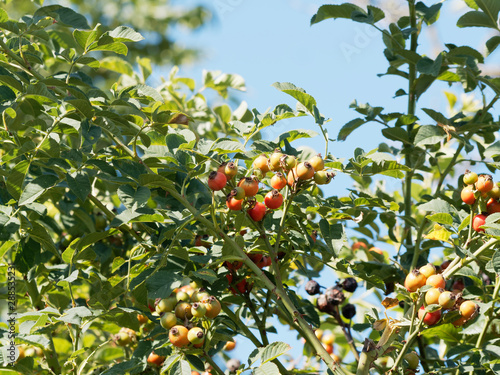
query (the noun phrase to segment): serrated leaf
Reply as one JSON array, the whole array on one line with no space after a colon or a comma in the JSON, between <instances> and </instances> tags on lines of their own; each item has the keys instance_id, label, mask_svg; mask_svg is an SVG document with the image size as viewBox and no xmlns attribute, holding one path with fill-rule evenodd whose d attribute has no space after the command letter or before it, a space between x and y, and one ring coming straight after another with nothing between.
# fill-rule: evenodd
<instances>
[{"instance_id":1,"label":"serrated leaf","mask_svg":"<svg viewBox=\"0 0 500 375\"><path fill-rule=\"evenodd\" d=\"M161 298L168 298L173 290L174 289L180 286L183 278L182 275L169 271L165 270L161 270L156 273L147 280L146 285L148 292L148 298L152 299Z\"/></svg>"},{"instance_id":2,"label":"serrated leaf","mask_svg":"<svg viewBox=\"0 0 500 375\"><path fill-rule=\"evenodd\" d=\"M291 349L290 345L287 344L282 342L275 342L270 344L265 347L261 354L261 359L262 363L265 363L274 359L280 356L285 353Z\"/></svg>"},{"instance_id":3,"label":"serrated leaf","mask_svg":"<svg viewBox=\"0 0 500 375\"><path fill-rule=\"evenodd\" d=\"M15 199L19 200L22 190L22 186L29 168L30 162L27 160L23 160L14 166L10 172L7 178L6 185L7 190Z\"/></svg>"},{"instance_id":4,"label":"serrated leaf","mask_svg":"<svg viewBox=\"0 0 500 375\"><path fill-rule=\"evenodd\" d=\"M500 251L496 251L492 257L492 259L487 263L486 268L489 272L493 272L500 275Z\"/></svg>"},{"instance_id":5,"label":"serrated leaf","mask_svg":"<svg viewBox=\"0 0 500 375\"><path fill-rule=\"evenodd\" d=\"M317 104L315 99L311 95L306 93L305 90L290 83L285 82L285 83L276 82L272 86L285 93L291 96L297 100L308 110L311 115L314 115L314 108Z\"/></svg>"},{"instance_id":6,"label":"serrated leaf","mask_svg":"<svg viewBox=\"0 0 500 375\"><path fill-rule=\"evenodd\" d=\"M192 271L189 276L192 277L202 279L206 281L211 284L212 284L220 278L218 276L213 270L204 268L197 271Z\"/></svg>"},{"instance_id":7,"label":"serrated leaf","mask_svg":"<svg viewBox=\"0 0 500 375\"><path fill-rule=\"evenodd\" d=\"M188 361L182 359L178 361L172 366L171 372L170 370L169 375L191 375L191 367Z\"/></svg>"},{"instance_id":8,"label":"serrated leaf","mask_svg":"<svg viewBox=\"0 0 500 375\"><path fill-rule=\"evenodd\" d=\"M435 61L427 57L424 57L420 60L418 62L416 66L418 71L424 74L430 75L434 77L436 77L439 75L443 60L443 55L439 54Z\"/></svg>"},{"instance_id":9,"label":"serrated leaf","mask_svg":"<svg viewBox=\"0 0 500 375\"><path fill-rule=\"evenodd\" d=\"M62 254L62 258L65 263L71 263L74 255L81 251L85 250L89 246L95 243L116 233L116 229L106 231L102 232L94 232L87 234L82 238L78 238L71 242L71 243Z\"/></svg>"},{"instance_id":10,"label":"serrated leaf","mask_svg":"<svg viewBox=\"0 0 500 375\"><path fill-rule=\"evenodd\" d=\"M489 39L486 43L487 51L488 51L488 55L494 52L496 49L500 44L500 36L493 36L493 37Z\"/></svg>"},{"instance_id":11,"label":"serrated leaf","mask_svg":"<svg viewBox=\"0 0 500 375\"><path fill-rule=\"evenodd\" d=\"M406 143L409 141L408 137L408 133L403 129L399 127L394 127L392 128L386 128L382 129L382 134L387 138L391 140L398 141L402 141L400 142Z\"/></svg>"},{"instance_id":12,"label":"serrated leaf","mask_svg":"<svg viewBox=\"0 0 500 375\"><path fill-rule=\"evenodd\" d=\"M266 362L251 372L255 375L279 375L280 373L278 367L274 363L270 362Z\"/></svg>"},{"instance_id":13,"label":"serrated leaf","mask_svg":"<svg viewBox=\"0 0 500 375\"><path fill-rule=\"evenodd\" d=\"M60 256L51 237L47 231L45 227L35 222L31 222L32 227L28 230L29 236L42 245L42 249L50 251L58 257Z\"/></svg>"},{"instance_id":14,"label":"serrated leaf","mask_svg":"<svg viewBox=\"0 0 500 375\"><path fill-rule=\"evenodd\" d=\"M471 11L461 16L457 22L457 26L462 28L465 27L484 27L496 29L498 26L496 22L488 15L483 12L479 11Z\"/></svg>"},{"instance_id":15,"label":"serrated leaf","mask_svg":"<svg viewBox=\"0 0 500 375\"><path fill-rule=\"evenodd\" d=\"M117 189L117 194L121 202L131 211L135 211L140 208L146 205L148 200L151 196L151 192L149 188L143 186L139 186L136 191L131 185L122 185Z\"/></svg>"},{"instance_id":16,"label":"serrated leaf","mask_svg":"<svg viewBox=\"0 0 500 375\"><path fill-rule=\"evenodd\" d=\"M460 336L457 331L452 324L444 324L439 326L430 328L423 330L421 334L425 337L432 338L438 337L443 340L447 342L454 343L460 343Z\"/></svg>"},{"instance_id":17,"label":"serrated leaf","mask_svg":"<svg viewBox=\"0 0 500 375\"><path fill-rule=\"evenodd\" d=\"M6 11L5 10L0 8L0 22L7 22L9 19L9 17Z\"/></svg>"},{"instance_id":18,"label":"serrated leaf","mask_svg":"<svg viewBox=\"0 0 500 375\"><path fill-rule=\"evenodd\" d=\"M221 138L223 139L219 139L213 143L210 149L210 151L218 151L216 152L221 153L226 154L224 153L240 152L245 153L245 148L243 144L237 141L235 141L225 138Z\"/></svg>"},{"instance_id":19,"label":"serrated leaf","mask_svg":"<svg viewBox=\"0 0 500 375\"><path fill-rule=\"evenodd\" d=\"M438 213L445 213L452 214L456 213L456 209L453 207L447 202L443 200L438 198L439 199L434 199L426 203L419 206L419 209L426 211Z\"/></svg>"},{"instance_id":20,"label":"serrated leaf","mask_svg":"<svg viewBox=\"0 0 500 375\"><path fill-rule=\"evenodd\" d=\"M20 206L28 204L33 202L40 196L49 189L55 185L58 181L58 177L53 175L43 175L38 177L27 185L22 192L19 202Z\"/></svg>"},{"instance_id":21,"label":"serrated leaf","mask_svg":"<svg viewBox=\"0 0 500 375\"><path fill-rule=\"evenodd\" d=\"M273 143L280 144L285 140L289 142L291 142L298 139L307 138L312 138L317 137L318 133L314 131L306 129L294 129L281 134L273 141Z\"/></svg>"},{"instance_id":22,"label":"serrated leaf","mask_svg":"<svg viewBox=\"0 0 500 375\"><path fill-rule=\"evenodd\" d=\"M428 234L424 237L427 239L439 241L443 241L448 242L448 241L452 234L453 233L447 230L443 227L437 224L435 226L434 224L434 229Z\"/></svg>"},{"instance_id":23,"label":"serrated leaf","mask_svg":"<svg viewBox=\"0 0 500 375\"><path fill-rule=\"evenodd\" d=\"M453 219L451 215L446 213L437 213L439 214L428 215L425 217L429 220L440 224L448 225L452 225L453 223Z\"/></svg>"},{"instance_id":24,"label":"serrated leaf","mask_svg":"<svg viewBox=\"0 0 500 375\"><path fill-rule=\"evenodd\" d=\"M339 132L337 139L340 141L345 141L350 134L355 130L366 123L366 121L360 118L357 118L350 121L343 126Z\"/></svg>"},{"instance_id":25,"label":"serrated leaf","mask_svg":"<svg viewBox=\"0 0 500 375\"><path fill-rule=\"evenodd\" d=\"M137 42L143 40L144 38L142 35L131 28L126 26L118 26L113 30L108 33L108 35L112 37L115 41L124 42Z\"/></svg>"},{"instance_id":26,"label":"serrated leaf","mask_svg":"<svg viewBox=\"0 0 500 375\"><path fill-rule=\"evenodd\" d=\"M86 201L87 197L91 192L91 184L89 178L87 174L83 172L76 172L71 175L66 173L66 178L68 185L70 189L82 202Z\"/></svg>"},{"instance_id":27,"label":"serrated leaf","mask_svg":"<svg viewBox=\"0 0 500 375\"><path fill-rule=\"evenodd\" d=\"M319 223L321 234L327 245L334 255L336 256L346 241L346 236L342 224L331 224L325 219L321 219Z\"/></svg>"},{"instance_id":28,"label":"serrated leaf","mask_svg":"<svg viewBox=\"0 0 500 375\"><path fill-rule=\"evenodd\" d=\"M90 29L90 28L85 17L71 9L60 5L51 5L37 9L33 15L34 19L39 20L46 17L50 17L55 19L58 23L62 25L80 29Z\"/></svg>"},{"instance_id":29,"label":"serrated leaf","mask_svg":"<svg viewBox=\"0 0 500 375\"><path fill-rule=\"evenodd\" d=\"M170 370L174 364L175 364L180 360L181 356L180 354L173 354L168 357L165 360L161 369L161 374L164 374Z\"/></svg>"},{"instance_id":30,"label":"serrated leaf","mask_svg":"<svg viewBox=\"0 0 500 375\"><path fill-rule=\"evenodd\" d=\"M128 49L125 44L124 44L120 42L115 42L111 43L102 45L96 45L89 49L89 50L94 51L108 51L123 55L127 55L128 51Z\"/></svg>"},{"instance_id":31,"label":"serrated leaf","mask_svg":"<svg viewBox=\"0 0 500 375\"><path fill-rule=\"evenodd\" d=\"M334 18L332 19L342 18L351 19L351 16L354 11L358 11L363 12L362 8L361 8L356 5L348 3L344 3L339 5L323 5L319 8L317 12L312 18L310 22L311 25L318 23L324 20Z\"/></svg>"}]
</instances>

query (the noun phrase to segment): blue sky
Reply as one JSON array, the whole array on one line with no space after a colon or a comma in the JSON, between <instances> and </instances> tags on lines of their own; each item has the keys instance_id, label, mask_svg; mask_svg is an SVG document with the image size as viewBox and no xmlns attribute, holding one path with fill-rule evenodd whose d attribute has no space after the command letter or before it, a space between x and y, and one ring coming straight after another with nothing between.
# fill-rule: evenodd
<instances>
[{"instance_id":1,"label":"blue sky","mask_svg":"<svg viewBox=\"0 0 500 375\"><path fill-rule=\"evenodd\" d=\"M405 112L407 107L407 97L393 98L396 91L401 88L406 89L406 82L402 79L389 76L376 77L387 70L387 62L383 54L383 44L379 33L369 26L345 20L328 20L311 27L309 23L311 17L324 2L315 0L250 1L238 0L225 0L203 1L186 0L173 2L181 7L196 4L204 4L214 11L215 21L196 33L189 34L181 29L175 30L177 42L189 47L198 47L204 51L204 56L199 62L187 67L182 67L180 73L199 80L203 69L214 70L243 75L246 81L248 92L236 95L248 103L249 108L257 108L261 113L282 103L294 106L296 101L271 86L274 82L290 82L302 88L315 97L322 114L333 120L326 125L331 138L335 138L342 126L358 114L348 106L355 99L360 103L368 102L373 106L384 106L387 112L396 111ZM433 58L445 47L443 42L474 47L483 52L484 43L491 34L485 29L459 29L455 25L460 13L466 12L466 8L460 8L461 0L445 1L441 12L442 18L437 27L422 34L419 51ZM344 142L330 143L330 151L335 157L347 159L351 157L355 148L360 147L366 151L374 149L384 140L381 135L381 124L370 123L357 130ZM419 105L445 111L447 104L443 89L459 92L442 83L424 95ZM290 128L305 128L317 130L311 118L298 118L266 130L265 137L270 140ZM324 191L329 195L344 195L352 181L346 176L339 175ZM292 355L297 359L301 352L301 345L290 332L279 337L275 336L270 340L281 339L293 345ZM319 153L325 149L321 137L293 144L302 144L315 148ZM252 345L240 343L234 356L244 360L252 349ZM489 63L498 65L500 54L496 52L488 58ZM393 189L399 189L402 183L398 180L389 180L388 185ZM333 283L332 277L330 273L321 278L325 285ZM419 112L423 124L433 124L429 117ZM358 290L354 296L359 298L363 291ZM435 1L424 1L429 7ZM399 0L399 4L406 5L406 0Z\"/></svg>"}]
</instances>

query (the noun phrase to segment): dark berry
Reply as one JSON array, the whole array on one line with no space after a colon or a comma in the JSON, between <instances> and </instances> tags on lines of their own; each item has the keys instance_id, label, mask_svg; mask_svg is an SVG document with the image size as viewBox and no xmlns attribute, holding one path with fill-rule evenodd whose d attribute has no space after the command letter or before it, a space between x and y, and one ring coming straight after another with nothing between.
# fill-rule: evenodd
<instances>
[{"instance_id":1,"label":"dark berry","mask_svg":"<svg viewBox=\"0 0 500 375\"><path fill-rule=\"evenodd\" d=\"M323 294L318 297L317 302L317 306L319 311L322 312L332 315L335 313L336 309L332 304L328 303L327 298L324 294Z\"/></svg>"},{"instance_id":2,"label":"dark berry","mask_svg":"<svg viewBox=\"0 0 500 375\"><path fill-rule=\"evenodd\" d=\"M328 288L325 292L326 299L328 303L329 304L334 305L338 305L342 303L345 299L345 295L344 294L339 286L335 286L337 287L332 287Z\"/></svg>"},{"instance_id":3,"label":"dark berry","mask_svg":"<svg viewBox=\"0 0 500 375\"><path fill-rule=\"evenodd\" d=\"M351 293L355 291L356 290L358 285L356 280L355 279L350 277L345 279L342 284L342 288L346 291Z\"/></svg>"},{"instance_id":4,"label":"dark berry","mask_svg":"<svg viewBox=\"0 0 500 375\"><path fill-rule=\"evenodd\" d=\"M317 282L313 280L310 280L306 283L305 288L306 292L310 295L315 295L319 293L320 293L320 286Z\"/></svg>"},{"instance_id":5,"label":"dark berry","mask_svg":"<svg viewBox=\"0 0 500 375\"><path fill-rule=\"evenodd\" d=\"M356 313L356 309L355 305L349 303L342 307L342 315L347 319L352 319L352 317L354 317Z\"/></svg>"}]
</instances>

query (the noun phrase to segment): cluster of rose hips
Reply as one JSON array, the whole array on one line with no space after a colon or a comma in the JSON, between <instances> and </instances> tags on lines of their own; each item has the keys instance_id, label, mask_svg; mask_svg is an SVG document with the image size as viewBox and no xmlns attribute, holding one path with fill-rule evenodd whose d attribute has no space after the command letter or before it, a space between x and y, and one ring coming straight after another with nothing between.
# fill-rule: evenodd
<instances>
[{"instance_id":1,"label":"cluster of rose hips","mask_svg":"<svg viewBox=\"0 0 500 375\"><path fill-rule=\"evenodd\" d=\"M475 205L477 203L481 213L474 216L472 223L473 229L477 232L484 232L484 229L480 227L485 224L486 218L490 214L496 213L500 212L500 186L494 183L491 175L482 174L478 176L476 173L467 170L463 177L463 181L466 185L461 192L461 198L463 202L471 206Z\"/></svg>"},{"instance_id":2,"label":"cluster of rose hips","mask_svg":"<svg viewBox=\"0 0 500 375\"><path fill-rule=\"evenodd\" d=\"M221 304L216 298L200 288L194 282L174 290L170 297L163 299L159 298L154 301L154 307L150 305L150 309L154 315L160 316L160 325L164 328L169 331L169 341L174 347L189 349L203 347L205 340L205 332L203 328L198 327L206 321L211 321L218 316L221 310ZM115 343L119 346L126 346L137 341L137 337L136 332L128 328L122 328L113 338ZM160 366L166 358L153 352L149 356L147 362L152 365ZM148 323L149 319L144 315L138 315L138 320L141 325Z\"/></svg>"},{"instance_id":3,"label":"cluster of rose hips","mask_svg":"<svg viewBox=\"0 0 500 375\"><path fill-rule=\"evenodd\" d=\"M356 290L358 285L356 279L349 277L342 282L335 285L335 286L327 288L323 294L320 293L320 286L315 280L310 280L306 283L305 288L306 292L310 295L320 294L316 301L316 304L319 311L329 314L333 316L337 316L339 310L338 306L344 302L345 298L343 291L346 291L352 293ZM348 303L341 308L342 315L347 319L352 319L356 313L355 305Z\"/></svg>"},{"instance_id":4,"label":"cluster of rose hips","mask_svg":"<svg viewBox=\"0 0 500 375\"><path fill-rule=\"evenodd\" d=\"M162 299L155 300L155 310L160 316L160 323L162 327L169 331L169 339L171 344L179 348L185 348L189 347L200 348L204 345L205 335L204 329L195 325L206 319L212 320L219 315L221 308L220 302L214 296L210 296L206 291L188 284L181 287L175 290L170 297Z\"/></svg>"},{"instance_id":5,"label":"cluster of rose hips","mask_svg":"<svg viewBox=\"0 0 500 375\"><path fill-rule=\"evenodd\" d=\"M257 156L252 162L253 172L252 176L242 177L237 184L230 184L231 189L226 197L226 205L230 210L239 211L245 206L250 217L255 221L261 221L268 209L278 209L283 203L283 196L279 191L288 185L295 190L304 182L313 180L318 184L328 184L334 176L334 173L325 171L325 164L321 155L314 156L309 161L298 162L295 156L283 154L278 148L268 158L265 154ZM217 171L213 171L209 174L207 184L212 191L219 191L224 189L238 173L238 165L232 161L220 165ZM264 198L264 203L258 202L255 197L259 191L259 182L270 171L274 173L268 182L272 190L267 193Z\"/></svg>"},{"instance_id":6,"label":"cluster of rose hips","mask_svg":"<svg viewBox=\"0 0 500 375\"><path fill-rule=\"evenodd\" d=\"M426 307L422 306L418 312L419 319L429 326L435 325L441 319L442 311L447 311L458 310L460 313L460 317L451 323L455 326L458 327L463 325L478 314L479 310L479 306L474 302L470 300L463 300L461 297L460 288L453 286L453 291L445 291L446 281L442 275L438 273L435 266L429 263L423 266L419 269L415 269L407 275L404 284L405 288L410 292L416 292L422 287L427 285L432 287L425 292L425 306L434 305L438 309L432 312L426 312Z\"/></svg>"}]
</instances>

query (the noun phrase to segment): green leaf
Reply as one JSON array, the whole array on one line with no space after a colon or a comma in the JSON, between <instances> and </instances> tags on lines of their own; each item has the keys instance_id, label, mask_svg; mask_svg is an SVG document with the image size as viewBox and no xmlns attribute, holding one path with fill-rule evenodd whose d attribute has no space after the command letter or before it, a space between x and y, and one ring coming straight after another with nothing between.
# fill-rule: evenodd
<instances>
[{"instance_id":1,"label":"green leaf","mask_svg":"<svg viewBox=\"0 0 500 375\"><path fill-rule=\"evenodd\" d=\"M298 139L307 138L312 138L317 137L318 133L314 131L306 129L294 129L296 130L291 130L281 134L272 142L280 145L283 141L288 140L286 141L291 142Z\"/></svg>"},{"instance_id":2,"label":"green leaf","mask_svg":"<svg viewBox=\"0 0 500 375\"><path fill-rule=\"evenodd\" d=\"M439 75L443 60L443 55L439 54L435 61L427 57L424 57L418 61L416 67L419 72L436 77Z\"/></svg>"},{"instance_id":3,"label":"green leaf","mask_svg":"<svg viewBox=\"0 0 500 375\"><path fill-rule=\"evenodd\" d=\"M212 284L219 279L218 275L212 270L210 269L204 268L197 271L194 271L190 272L189 276L194 278L197 279L202 279L206 281L211 284Z\"/></svg>"},{"instance_id":4,"label":"green leaf","mask_svg":"<svg viewBox=\"0 0 500 375\"><path fill-rule=\"evenodd\" d=\"M447 118L441 113L431 109L427 108L422 108L423 111L434 120L438 123L445 125L450 125L450 120Z\"/></svg>"},{"instance_id":5,"label":"green leaf","mask_svg":"<svg viewBox=\"0 0 500 375\"><path fill-rule=\"evenodd\" d=\"M270 362L266 362L257 368L252 371L252 375L280 375L280 373L278 367L274 363Z\"/></svg>"},{"instance_id":6,"label":"green leaf","mask_svg":"<svg viewBox=\"0 0 500 375\"><path fill-rule=\"evenodd\" d=\"M493 272L497 274L500 274L500 251L497 250L492 257L492 259L487 263L486 268L489 272Z\"/></svg>"},{"instance_id":7,"label":"green leaf","mask_svg":"<svg viewBox=\"0 0 500 375\"><path fill-rule=\"evenodd\" d=\"M340 131L337 138L340 141L345 141L350 134L355 130L366 123L366 121L360 118L357 118L350 121L343 126Z\"/></svg>"},{"instance_id":8,"label":"green leaf","mask_svg":"<svg viewBox=\"0 0 500 375\"><path fill-rule=\"evenodd\" d=\"M421 334L425 337L432 339L438 337L443 340L450 343L460 343L460 336L456 328L454 328L452 324L444 324L439 326L430 328L423 330Z\"/></svg>"},{"instance_id":9,"label":"green leaf","mask_svg":"<svg viewBox=\"0 0 500 375\"><path fill-rule=\"evenodd\" d=\"M346 241L346 236L342 224L331 224L325 219L321 219L319 223L321 234L325 241L327 245L334 255L338 254Z\"/></svg>"},{"instance_id":10,"label":"green leaf","mask_svg":"<svg viewBox=\"0 0 500 375\"><path fill-rule=\"evenodd\" d=\"M101 232L94 232L87 234L82 238L75 239L71 243L62 254L62 260L66 263L72 263L74 256L88 247L99 241L112 235L116 233L116 229L112 229L107 231Z\"/></svg>"},{"instance_id":11,"label":"green leaf","mask_svg":"<svg viewBox=\"0 0 500 375\"><path fill-rule=\"evenodd\" d=\"M30 165L29 160L23 160L14 166L9 174L7 178L6 185L7 191L17 200L19 200L21 193L23 184Z\"/></svg>"},{"instance_id":12,"label":"green leaf","mask_svg":"<svg viewBox=\"0 0 500 375\"><path fill-rule=\"evenodd\" d=\"M24 96L28 98L32 98L36 100L41 103L48 102L58 102L58 99L48 90L46 85L42 83L38 82L39 83L29 85L26 89Z\"/></svg>"},{"instance_id":13,"label":"green leaf","mask_svg":"<svg viewBox=\"0 0 500 375\"><path fill-rule=\"evenodd\" d=\"M141 186L158 187L163 187L169 189L175 188L172 182L164 177L159 175L149 174L141 174L139 177L139 183Z\"/></svg>"},{"instance_id":14,"label":"green leaf","mask_svg":"<svg viewBox=\"0 0 500 375\"><path fill-rule=\"evenodd\" d=\"M266 346L262 352L261 353L261 359L262 363L268 362L273 360L285 353L291 349L290 345L287 344L283 342L275 342Z\"/></svg>"},{"instance_id":15,"label":"green leaf","mask_svg":"<svg viewBox=\"0 0 500 375\"><path fill-rule=\"evenodd\" d=\"M21 82L15 78L9 75L0 75L0 82L5 84L18 91L21 92L23 91L23 87ZM11 108L10 108L11 110L13 109Z\"/></svg>"},{"instance_id":16,"label":"green leaf","mask_svg":"<svg viewBox=\"0 0 500 375\"><path fill-rule=\"evenodd\" d=\"M181 359L175 363L169 373L169 375L191 375L191 367L188 361Z\"/></svg>"},{"instance_id":17,"label":"green leaf","mask_svg":"<svg viewBox=\"0 0 500 375\"><path fill-rule=\"evenodd\" d=\"M420 127L419 127L414 141L416 146L421 147L427 145L434 145L440 142L444 139L446 135L444 131L440 127L431 125L425 125Z\"/></svg>"},{"instance_id":18,"label":"green leaf","mask_svg":"<svg viewBox=\"0 0 500 375\"><path fill-rule=\"evenodd\" d=\"M118 188L117 193L120 200L129 210L134 211L141 207L145 206L147 202L151 196L151 192L149 188L140 185L136 191L131 185L123 185Z\"/></svg>"},{"instance_id":19,"label":"green leaf","mask_svg":"<svg viewBox=\"0 0 500 375\"><path fill-rule=\"evenodd\" d=\"M106 69L117 72L121 74L125 74L129 76L133 76L134 72L131 64L124 60L118 57L114 56L110 56L100 60L100 67Z\"/></svg>"},{"instance_id":20,"label":"green leaf","mask_svg":"<svg viewBox=\"0 0 500 375\"><path fill-rule=\"evenodd\" d=\"M214 142L210 148L210 151L215 151L222 154L230 153L235 152L240 152L245 153L245 149L243 144L237 141L230 140L229 138L221 138Z\"/></svg>"},{"instance_id":21,"label":"green leaf","mask_svg":"<svg viewBox=\"0 0 500 375\"><path fill-rule=\"evenodd\" d=\"M386 128L382 129L382 134L387 138L391 140L398 141L402 141L400 142L406 143L409 141L408 138L408 134L403 128L397 127L393 127L395 128Z\"/></svg>"},{"instance_id":22,"label":"green leaf","mask_svg":"<svg viewBox=\"0 0 500 375\"><path fill-rule=\"evenodd\" d=\"M112 37L115 41L124 42L137 42L143 40L144 38L142 35L131 28L126 26L118 26L118 27L108 33L108 35Z\"/></svg>"},{"instance_id":23,"label":"green leaf","mask_svg":"<svg viewBox=\"0 0 500 375\"><path fill-rule=\"evenodd\" d=\"M488 146L484 152L484 157L488 158L492 158L497 156L500 155L500 141L498 141Z\"/></svg>"},{"instance_id":24,"label":"green leaf","mask_svg":"<svg viewBox=\"0 0 500 375\"><path fill-rule=\"evenodd\" d=\"M475 0L476 5L488 15L493 21L497 22L500 11L500 2L496 0Z\"/></svg>"},{"instance_id":25,"label":"green leaf","mask_svg":"<svg viewBox=\"0 0 500 375\"><path fill-rule=\"evenodd\" d=\"M312 18L310 22L311 25L318 23L324 20L332 18L334 19L339 18L343 18L350 19L354 11L363 12L362 8L350 3L344 3L340 5L323 5L319 8L317 12Z\"/></svg>"},{"instance_id":26,"label":"green leaf","mask_svg":"<svg viewBox=\"0 0 500 375\"><path fill-rule=\"evenodd\" d=\"M500 36L493 36L493 37L489 39L486 43L487 51L488 51L488 55L495 51L495 50L500 44Z\"/></svg>"},{"instance_id":27,"label":"green leaf","mask_svg":"<svg viewBox=\"0 0 500 375\"><path fill-rule=\"evenodd\" d=\"M16 95L13 90L6 86L0 86L0 103L3 103L9 101L13 101L16 99Z\"/></svg>"},{"instance_id":28,"label":"green leaf","mask_svg":"<svg viewBox=\"0 0 500 375\"><path fill-rule=\"evenodd\" d=\"M75 60L75 63L86 65L92 68L96 69L100 67L101 66L100 62L96 59L92 57L86 56L81 56Z\"/></svg>"},{"instance_id":29,"label":"green leaf","mask_svg":"<svg viewBox=\"0 0 500 375\"><path fill-rule=\"evenodd\" d=\"M462 28L465 27L484 27L496 29L498 28L497 22L493 20L490 16L480 11L470 11L459 18L457 22L457 26Z\"/></svg>"},{"instance_id":30,"label":"green leaf","mask_svg":"<svg viewBox=\"0 0 500 375\"><path fill-rule=\"evenodd\" d=\"M169 270L161 270L156 273L152 276L146 281L146 285L148 292L148 298L152 299L161 298L168 298L174 289L180 286L183 279L182 275L176 273Z\"/></svg>"},{"instance_id":31,"label":"green leaf","mask_svg":"<svg viewBox=\"0 0 500 375\"><path fill-rule=\"evenodd\" d=\"M449 204L449 203L443 200L438 198L439 199L434 199L426 203L419 206L420 211L421 210L438 213L445 213L452 214L456 213L456 209Z\"/></svg>"},{"instance_id":32,"label":"green leaf","mask_svg":"<svg viewBox=\"0 0 500 375\"><path fill-rule=\"evenodd\" d=\"M2 241L2 243L0 246L0 258L3 258L7 252L8 251L15 248L13 247L20 241L16 240L9 240L7 241Z\"/></svg>"},{"instance_id":33,"label":"green leaf","mask_svg":"<svg viewBox=\"0 0 500 375\"><path fill-rule=\"evenodd\" d=\"M6 11L5 10L0 8L0 22L7 22L9 19L9 17Z\"/></svg>"},{"instance_id":34,"label":"green leaf","mask_svg":"<svg viewBox=\"0 0 500 375\"><path fill-rule=\"evenodd\" d=\"M84 31L75 29L73 32L73 37L78 44L79 45L83 48L85 48L86 42L87 39L92 32L93 31Z\"/></svg>"},{"instance_id":35,"label":"green leaf","mask_svg":"<svg viewBox=\"0 0 500 375\"><path fill-rule=\"evenodd\" d=\"M41 244L44 250L48 250L55 254L59 258L59 254L51 237L47 231L46 228L35 222L31 223L32 227L28 231L29 235L37 242Z\"/></svg>"},{"instance_id":36,"label":"green leaf","mask_svg":"<svg viewBox=\"0 0 500 375\"><path fill-rule=\"evenodd\" d=\"M442 213L437 213L439 214L427 215L426 217L428 220L439 223L440 224L448 225L452 225L453 223L453 219L451 215L450 214Z\"/></svg>"},{"instance_id":37,"label":"green leaf","mask_svg":"<svg viewBox=\"0 0 500 375\"><path fill-rule=\"evenodd\" d=\"M111 43L102 45L96 45L88 50L93 51L108 51L113 52L124 55L127 55L128 51L128 49L125 44L124 44L120 42L115 42Z\"/></svg>"},{"instance_id":38,"label":"green leaf","mask_svg":"<svg viewBox=\"0 0 500 375\"><path fill-rule=\"evenodd\" d=\"M368 5L367 8L367 13L363 10L359 11L354 11L351 15L351 19L356 22L371 24L374 24L385 17L384 12L380 9L374 6Z\"/></svg>"},{"instance_id":39,"label":"green leaf","mask_svg":"<svg viewBox=\"0 0 500 375\"><path fill-rule=\"evenodd\" d=\"M314 106L316 106L316 100L310 95L306 93L304 89L297 87L290 83L285 83L276 82L272 86L285 93L291 96L297 100L308 110L311 115L314 115Z\"/></svg>"},{"instance_id":40,"label":"green leaf","mask_svg":"<svg viewBox=\"0 0 500 375\"><path fill-rule=\"evenodd\" d=\"M416 11L422 15L423 15L423 18L427 25L430 25L436 22L439 17L440 10L442 6L442 3L438 3L428 7L422 2L420 0L416 5Z\"/></svg>"},{"instance_id":41,"label":"green leaf","mask_svg":"<svg viewBox=\"0 0 500 375\"><path fill-rule=\"evenodd\" d=\"M469 267L462 267L462 268L458 270L455 274L455 276L464 276L470 278L475 284L479 285L483 285L483 281L482 280L476 271Z\"/></svg>"},{"instance_id":42,"label":"green leaf","mask_svg":"<svg viewBox=\"0 0 500 375\"><path fill-rule=\"evenodd\" d=\"M19 204L20 206L28 204L33 202L40 196L49 189L55 185L58 181L58 177L53 175L42 175L31 182L25 187L20 197Z\"/></svg>"},{"instance_id":43,"label":"green leaf","mask_svg":"<svg viewBox=\"0 0 500 375\"><path fill-rule=\"evenodd\" d=\"M87 197L91 192L91 184L88 175L82 171L71 174L66 174L66 178L68 185L70 189L82 202L86 201Z\"/></svg>"},{"instance_id":44,"label":"green leaf","mask_svg":"<svg viewBox=\"0 0 500 375\"><path fill-rule=\"evenodd\" d=\"M50 17L55 19L61 25L75 28L84 29L90 29L90 28L85 17L69 8L58 5L51 5L49 6L42 7L36 10L33 16L34 20L39 20L46 17Z\"/></svg>"}]
</instances>

